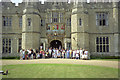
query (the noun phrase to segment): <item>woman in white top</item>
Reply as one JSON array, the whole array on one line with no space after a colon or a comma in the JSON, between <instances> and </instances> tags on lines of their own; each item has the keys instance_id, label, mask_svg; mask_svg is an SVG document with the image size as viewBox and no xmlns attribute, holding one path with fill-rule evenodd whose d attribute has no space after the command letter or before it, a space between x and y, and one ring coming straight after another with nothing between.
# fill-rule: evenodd
<instances>
[{"instance_id":1,"label":"woman in white top","mask_svg":"<svg viewBox=\"0 0 120 80\"><path fill-rule=\"evenodd\" d=\"M76 59L79 59L79 53L76 53Z\"/></svg>"},{"instance_id":2,"label":"woman in white top","mask_svg":"<svg viewBox=\"0 0 120 80\"><path fill-rule=\"evenodd\" d=\"M23 56L22 58L25 59L25 51L24 48L22 52Z\"/></svg>"},{"instance_id":3,"label":"woman in white top","mask_svg":"<svg viewBox=\"0 0 120 80\"><path fill-rule=\"evenodd\" d=\"M54 47L53 52L53 54L52 54L55 59L55 53L56 51Z\"/></svg>"},{"instance_id":4,"label":"woman in white top","mask_svg":"<svg viewBox=\"0 0 120 80\"><path fill-rule=\"evenodd\" d=\"M53 49L49 48L49 55L50 59L52 56L51 53L52 55L52 50Z\"/></svg>"},{"instance_id":5,"label":"woman in white top","mask_svg":"<svg viewBox=\"0 0 120 80\"><path fill-rule=\"evenodd\" d=\"M73 59L75 59L76 50L73 50Z\"/></svg>"},{"instance_id":6,"label":"woman in white top","mask_svg":"<svg viewBox=\"0 0 120 80\"><path fill-rule=\"evenodd\" d=\"M80 60L82 58L83 52L82 48L80 48Z\"/></svg>"},{"instance_id":7,"label":"woman in white top","mask_svg":"<svg viewBox=\"0 0 120 80\"><path fill-rule=\"evenodd\" d=\"M87 59L88 59L88 51L86 49L84 53L84 58Z\"/></svg>"},{"instance_id":8,"label":"woman in white top","mask_svg":"<svg viewBox=\"0 0 120 80\"><path fill-rule=\"evenodd\" d=\"M21 48L20 53L20 60L22 60L23 54L22 55L23 50Z\"/></svg>"},{"instance_id":9,"label":"woman in white top","mask_svg":"<svg viewBox=\"0 0 120 80\"><path fill-rule=\"evenodd\" d=\"M78 48L76 51L77 57L75 58L79 59L80 54L80 50Z\"/></svg>"},{"instance_id":10,"label":"woman in white top","mask_svg":"<svg viewBox=\"0 0 120 80\"><path fill-rule=\"evenodd\" d=\"M56 48L56 53L55 58L57 58L59 50Z\"/></svg>"}]
</instances>

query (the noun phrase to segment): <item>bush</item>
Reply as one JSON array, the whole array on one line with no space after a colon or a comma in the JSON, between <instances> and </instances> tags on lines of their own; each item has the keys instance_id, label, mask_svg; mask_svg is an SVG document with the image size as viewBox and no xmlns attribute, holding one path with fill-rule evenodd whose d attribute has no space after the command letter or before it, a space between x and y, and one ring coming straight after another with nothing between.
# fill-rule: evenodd
<instances>
[{"instance_id":1,"label":"bush","mask_svg":"<svg viewBox=\"0 0 120 80\"><path fill-rule=\"evenodd\" d=\"M91 55L90 58L93 59L120 59L120 56L107 56L101 55L103 56L97 56Z\"/></svg>"},{"instance_id":2,"label":"bush","mask_svg":"<svg viewBox=\"0 0 120 80\"><path fill-rule=\"evenodd\" d=\"M2 57L2 59L20 59L20 57Z\"/></svg>"}]
</instances>

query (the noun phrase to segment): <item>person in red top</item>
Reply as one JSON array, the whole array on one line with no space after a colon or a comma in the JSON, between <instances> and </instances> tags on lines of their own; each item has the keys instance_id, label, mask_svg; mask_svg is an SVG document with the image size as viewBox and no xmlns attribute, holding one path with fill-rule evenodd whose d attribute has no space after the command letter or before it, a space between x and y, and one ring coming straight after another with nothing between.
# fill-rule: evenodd
<instances>
[{"instance_id":1,"label":"person in red top","mask_svg":"<svg viewBox=\"0 0 120 80\"><path fill-rule=\"evenodd\" d=\"M42 52L43 54L43 50L41 48L40 53L40 58L44 57L43 56Z\"/></svg>"}]
</instances>

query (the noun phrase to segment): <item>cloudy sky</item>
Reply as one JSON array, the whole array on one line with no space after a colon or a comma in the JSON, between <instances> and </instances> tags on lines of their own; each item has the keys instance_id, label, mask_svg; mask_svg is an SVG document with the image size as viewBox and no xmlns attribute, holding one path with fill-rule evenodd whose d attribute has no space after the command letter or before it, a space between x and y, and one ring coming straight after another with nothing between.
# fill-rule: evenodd
<instances>
[{"instance_id":1,"label":"cloudy sky","mask_svg":"<svg viewBox=\"0 0 120 80\"><path fill-rule=\"evenodd\" d=\"M14 3L21 3L23 1L21 0L10 0Z\"/></svg>"},{"instance_id":2,"label":"cloudy sky","mask_svg":"<svg viewBox=\"0 0 120 80\"><path fill-rule=\"evenodd\" d=\"M20 3L24 0L10 0L14 3ZM41 1L43 0L38 0Z\"/></svg>"},{"instance_id":3,"label":"cloudy sky","mask_svg":"<svg viewBox=\"0 0 120 80\"><path fill-rule=\"evenodd\" d=\"M11 0L14 4L15 2L17 6L19 2L20 3L24 0ZM45 1L43 0L38 0L41 1Z\"/></svg>"}]
</instances>

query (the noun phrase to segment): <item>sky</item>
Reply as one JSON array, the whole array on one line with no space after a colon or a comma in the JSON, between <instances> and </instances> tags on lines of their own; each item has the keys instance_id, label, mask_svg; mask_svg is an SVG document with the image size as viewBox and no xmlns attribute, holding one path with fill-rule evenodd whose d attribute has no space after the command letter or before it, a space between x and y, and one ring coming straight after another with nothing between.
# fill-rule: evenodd
<instances>
[{"instance_id":1,"label":"sky","mask_svg":"<svg viewBox=\"0 0 120 80\"><path fill-rule=\"evenodd\" d=\"M22 3L23 0L11 0L13 3L16 3L16 5L18 5L18 3ZM115 1L115 2L120 1L120 0L111 0L111 1ZM39 1L45 1L45 0L39 0ZM97 1L102 1L102 0L97 0ZM96 0L92 0L92 1L96 1ZM81 0L78 0L78 1L81 1ZM89 2L90 0L87 0ZM108 0L105 1L108 1ZM1 1L1 0L0 0ZM58 0L59 1L59 0ZM61 1L61 0L60 0ZM64 0L63 0L64 1ZM77 1L77 0L76 0Z\"/></svg>"},{"instance_id":2,"label":"sky","mask_svg":"<svg viewBox=\"0 0 120 80\"><path fill-rule=\"evenodd\" d=\"M14 3L21 3L23 1L21 0L10 0Z\"/></svg>"},{"instance_id":3,"label":"sky","mask_svg":"<svg viewBox=\"0 0 120 80\"><path fill-rule=\"evenodd\" d=\"M15 2L17 6L19 4L17 3L22 3L23 0L11 0L14 4ZM43 0L38 0L41 1L45 1Z\"/></svg>"}]
</instances>

